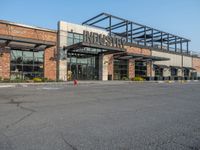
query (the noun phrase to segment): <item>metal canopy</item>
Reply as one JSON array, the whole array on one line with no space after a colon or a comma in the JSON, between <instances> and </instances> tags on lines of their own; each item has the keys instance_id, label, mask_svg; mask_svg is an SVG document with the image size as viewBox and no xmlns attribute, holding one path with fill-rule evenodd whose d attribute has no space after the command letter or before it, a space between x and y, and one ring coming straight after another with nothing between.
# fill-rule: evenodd
<instances>
[{"instance_id":1,"label":"metal canopy","mask_svg":"<svg viewBox=\"0 0 200 150\"><path fill-rule=\"evenodd\" d=\"M164 69L165 68L169 68L169 66L165 65L163 65L153 64L154 68L160 68Z\"/></svg>"},{"instance_id":2,"label":"metal canopy","mask_svg":"<svg viewBox=\"0 0 200 150\"><path fill-rule=\"evenodd\" d=\"M183 69L188 70L197 70L191 67L183 67Z\"/></svg>"},{"instance_id":3,"label":"metal canopy","mask_svg":"<svg viewBox=\"0 0 200 150\"><path fill-rule=\"evenodd\" d=\"M56 44L56 42L54 42L39 40L31 39L18 37L8 36L0 35L0 47L8 47L12 49L18 49L27 50L31 50L38 51L46 49L44 48L49 48L55 46Z\"/></svg>"},{"instance_id":4,"label":"metal canopy","mask_svg":"<svg viewBox=\"0 0 200 150\"><path fill-rule=\"evenodd\" d=\"M125 53L120 53L114 54L114 58L117 59L133 59L145 61L162 61L171 60L168 58L154 56L150 56L139 54L128 53L124 52Z\"/></svg>"},{"instance_id":5,"label":"metal canopy","mask_svg":"<svg viewBox=\"0 0 200 150\"><path fill-rule=\"evenodd\" d=\"M182 69L182 67L178 66L169 66L172 68L178 69Z\"/></svg>"},{"instance_id":6,"label":"metal canopy","mask_svg":"<svg viewBox=\"0 0 200 150\"><path fill-rule=\"evenodd\" d=\"M64 46L63 50L67 50L67 54L69 52L73 53L86 54L96 55L103 54L109 54L123 52L125 51L125 49L119 48L115 48L102 45L94 44L92 44L84 42L79 42L81 43L77 43L69 46Z\"/></svg>"},{"instance_id":7,"label":"metal canopy","mask_svg":"<svg viewBox=\"0 0 200 150\"><path fill-rule=\"evenodd\" d=\"M96 27L108 31L110 35L114 35L123 37L125 38L127 43L135 43L138 45L142 45L150 47L162 49L162 50L173 51L181 53L185 53L189 54L189 47L188 42L189 44L190 40L185 38L159 30L131 21L118 17L106 13L102 13L82 23L84 25L86 25Z\"/></svg>"}]
</instances>

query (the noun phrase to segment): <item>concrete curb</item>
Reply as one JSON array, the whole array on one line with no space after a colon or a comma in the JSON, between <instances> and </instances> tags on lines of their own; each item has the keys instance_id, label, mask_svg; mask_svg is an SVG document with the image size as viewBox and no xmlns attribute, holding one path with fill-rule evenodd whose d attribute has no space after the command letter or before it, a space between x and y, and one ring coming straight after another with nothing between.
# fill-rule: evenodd
<instances>
[{"instance_id":1,"label":"concrete curb","mask_svg":"<svg viewBox=\"0 0 200 150\"><path fill-rule=\"evenodd\" d=\"M102 84L109 85L126 84L130 84L141 83L139 84L146 83L183 83L196 82L200 82L199 80L190 80L186 81L78 81L78 84L81 85L95 84L100 85L104 85ZM59 86L64 86L62 85L66 86L70 85L71 86L73 85L73 81L68 81L66 82L53 82L37 83L0 83L0 88L6 88L21 87L25 87L42 86L46 86L50 85Z\"/></svg>"}]
</instances>

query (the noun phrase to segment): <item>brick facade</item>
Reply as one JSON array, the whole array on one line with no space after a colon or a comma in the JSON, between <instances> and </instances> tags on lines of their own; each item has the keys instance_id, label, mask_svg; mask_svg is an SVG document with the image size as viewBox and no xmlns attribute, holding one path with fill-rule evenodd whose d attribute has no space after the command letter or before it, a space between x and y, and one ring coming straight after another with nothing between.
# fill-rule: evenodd
<instances>
[{"instance_id":1,"label":"brick facade","mask_svg":"<svg viewBox=\"0 0 200 150\"><path fill-rule=\"evenodd\" d=\"M148 78L150 76L152 76L152 69L153 71L152 66L152 62L147 62L147 74Z\"/></svg>"},{"instance_id":2,"label":"brick facade","mask_svg":"<svg viewBox=\"0 0 200 150\"><path fill-rule=\"evenodd\" d=\"M2 79L6 79L10 77L10 55L9 51L7 51L3 50L0 55L1 55L0 58L0 76Z\"/></svg>"},{"instance_id":3,"label":"brick facade","mask_svg":"<svg viewBox=\"0 0 200 150\"><path fill-rule=\"evenodd\" d=\"M38 28L36 27L31 27L23 25L13 24L15 23L4 22L0 22L0 35L5 36L16 37L34 40L37 40L45 42L57 42L57 32L51 30ZM44 77L54 80L56 79L56 68L57 68L55 55L56 53L56 46L52 48L45 49L44 54ZM4 53L0 59L0 76L4 78L9 78L10 76L10 54L8 53Z\"/></svg>"},{"instance_id":4,"label":"brick facade","mask_svg":"<svg viewBox=\"0 0 200 150\"><path fill-rule=\"evenodd\" d=\"M151 54L151 50L149 49L135 47L125 46L126 50L126 52L134 54L140 54L148 56L152 55ZM129 60L129 77L130 79L134 77L135 77L135 65L134 60ZM148 62L147 65L147 76L151 76L152 72L153 69L151 68L152 66L150 62Z\"/></svg>"},{"instance_id":5,"label":"brick facade","mask_svg":"<svg viewBox=\"0 0 200 150\"><path fill-rule=\"evenodd\" d=\"M135 77L135 61L132 59L129 60L129 66L128 64L129 69L128 67L129 76L129 80L130 79Z\"/></svg>"},{"instance_id":6,"label":"brick facade","mask_svg":"<svg viewBox=\"0 0 200 150\"><path fill-rule=\"evenodd\" d=\"M57 66L56 55L56 47L52 47L52 48L45 49L44 54L44 77L52 80L56 80L56 75L57 71L56 70Z\"/></svg>"},{"instance_id":7,"label":"brick facade","mask_svg":"<svg viewBox=\"0 0 200 150\"><path fill-rule=\"evenodd\" d=\"M139 54L148 55L148 56L151 55L151 50L149 49L140 48L136 47L125 46L126 52L135 54Z\"/></svg>"},{"instance_id":8,"label":"brick facade","mask_svg":"<svg viewBox=\"0 0 200 150\"><path fill-rule=\"evenodd\" d=\"M200 58L194 57L192 59L192 67L198 72L200 72Z\"/></svg>"},{"instance_id":9,"label":"brick facade","mask_svg":"<svg viewBox=\"0 0 200 150\"><path fill-rule=\"evenodd\" d=\"M108 57L108 75L111 75L112 77L112 81L113 79L113 77L114 73L113 75L114 67L114 59L112 54L111 53Z\"/></svg>"},{"instance_id":10,"label":"brick facade","mask_svg":"<svg viewBox=\"0 0 200 150\"><path fill-rule=\"evenodd\" d=\"M27 38L33 39L46 41L50 41L55 42L57 37L56 33L54 32L43 31L38 29L24 27L22 26L13 25L9 24L0 23L0 35L7 35L16 37Z\"/></svg>"}]
</instances>

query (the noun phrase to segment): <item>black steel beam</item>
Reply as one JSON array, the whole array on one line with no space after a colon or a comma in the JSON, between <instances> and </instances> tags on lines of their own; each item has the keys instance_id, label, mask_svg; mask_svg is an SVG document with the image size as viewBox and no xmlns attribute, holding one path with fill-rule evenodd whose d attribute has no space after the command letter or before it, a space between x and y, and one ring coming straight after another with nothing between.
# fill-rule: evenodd
<instances>
[{"instance_id":1,"label":"black steel beam","mask_svg":"<svg viewBox=\"0 0 200 150\"><path fill-rule=\"evenodd\" d=\"M185 43L189 41L185 40L181 40L179 41L171 42L168 44L172 45L176 43L177 44L181 43L179 42Z\"/></svg>"},{"instance_id":2,"label":"black steel beam","mask_svg":"<svg viewBox=\"0 0 200 150\"><path fill-rule=\"evenodd\" d=\"M177 37L175 37L175 52L177 52Z\"/></svg>"},{"instance_id":3,"label":"black steel beam","mask_svg":"<svg viewBox=\"0 0 200 150\"><path fill-rule=\"evenodd\" d=\"M144 33L145 31L145 29L142 31L131 34L133 35L140 34L140 33ZM146 32L151 30L152 29L148 29L147 31L146 29Z\"/></svg>"},{"instance_id":4,"label":"black steel beam","mask_svg":"<svg viewBox=\"0 0 200 150\"><path fill-rule=\"evenodd\" d=\"M89 19L82 23L82 25L86 24L91 21L105 14L103 13L102 13L98 15L90 19Z\"/></svg>"},{"instance_id":5,"label":"black steel beam","mask_svg":"<svg viewBox=\"0 0 200 150\"><path fill-rule=\"evenodd\" d=\"M169 52L169 33L167 36L167 49Z\"/></svg>"},{"instance_id":6,"label":"black steel beam","mask_svg":"<svg viewBox=\"0 0 200 150\"><path fill-rule=\"evenodd\" d=\"M89 24L87 25L92 25L104 20L110 17L107 16L103 18Z\"/></svg>"},{"instance_id":7,"label":"black steel beam","mask_svg":"<svg viewBox=\"0 0 200 150\"><path fill-rule=\"evenodd\" d=\"M133 39L133 37L132 33L133 35L133 24L131 22L131 44L133 41L132 37Z\"/></svg>"},{"instance_id":8,"label":"black steel beam","mask_svg":"<svg viewBox=\"0 0 200 150\"><path fill-rule=\"evenodd\" d=\"M125 25L126 22L124 21L105 28L107 30L111 28L111 30L114 30L115 29L115 27L118 28L118 26L123 24ZM110 17L111 18L111 17ZM114 29L113 29L114 28Z\"/></svg>"},{"instance_id":9,"label":"black steel beam","mask_svg":"<svg viewBox=\"0 0 200 150\"><path fill-rule=\"evenodd\" d=\"M126 23L126 42L128 42L128 29L129 31L128 27L129 23L127 21Z\"/></svg>"},{"instance_id":10,"label":"black steel beam","mask_svg":"<svg viewBox=\"0 0 200 150\"><path fill-rule=\"evenodd\" d=\"M182 40L181 38L180 44L181 54L182 52Z\"/></svg>"},{"instance_id":11,"label":"black steel beam","mask_svg":"<svg viewBox=\"0 0 200 150\"><path fill-rule=\"evenodd\" d=\"M144 44L146 47L146 33L147 31L145 26L144 31Z\"/></svg>"},{"instance_id":12,"label":"black steel beam","mask_svg":"<svg viewBox=\"0 0 200 150\"><path fill-rule=\"evenodd\" d=\"M124 24L121 25L113 28L110 29L113 30L120 28L127 25L126 24L124 21Z\"/></svg>"},{"instance_id":13,"label":"black steel beam","mask_svg":"<svg viewBox=\"0 0 200 150\"><path fill-rule=\"evenodd\" d=\"M109 34L111 37L111 32L112 20L111 16L109 16Z\"/></svg>"},{"instance_id":14,"label":"black steel beam","mask_svg":"<svg viewBox=\"0 0 200 150\"><path fill-rule=\"evenodd\" d=\"M163 33L161 31L161 51L163 47Z\"/></svg>"},{"instance_id":15,"label":"black steel beam","mask_svg":"<svg viewBox=\"0 0 200 150\"><path fill-rule=\"evenodd\" d=\"M130 30L128 32L132 32L137 30L144 29L144 27L141 27L136 29ZM127 32L122 32L122 33L126 33ZM132 22L131 24L133 25Z\"/></svg>"},{"instance_id":16,"label":"black steel beam","mask_svg":"<svg viewBox=\"0 0 200 150\"><path fill-rule=\"evenodd\" d=\"M144 44L148 42L152 42L151 45L153 46L155 40L160 37L161 41L160 39L161 49L163 46L163 44L167 44L168 49L169 49L169 45L175 44L175 45L179 43L182 44L185 42L187 42L187 50L188 48L188 42L190 42L191 41L187 39L176 35L165 32L160 30L154 29L150 27L137 23L131 21L118 17L106 13L102 13L82 23L85 24L90 25L94 27L100 28L109 31L110 36L113 31L114 30L123 27L124 32L121 32L120 34L126 37L127 40L131 39L130 42L136 41L137 37L136 36L142 33L144 33L144 37L141 37L142 40L143 38ZM110 18L109 25L109 27L103 27L103 25L96 26L95 24L96 24L108 18ZM111 19L117 20L120 23L112 24L111 24ZM151 35L151 39L150 41L147 37L148 34ZM151 31L151 33L148 32ZM136 31L135 33L133 32ZM140 42L142 41L141 39ZM127 23L128 21L128 25Z\"/></svg>"},{"instance_id":17,"label":"black steel beam","mask_svg":"<svg viewBox=\"0 0 200 150\"><path fill-rule=\"evenodd\" d=\"M153 41L154 43L154 36L153 35L154 31L153 33L154 30L152 28L151 33L152 36L151 43L152 48L154 44Z\"/></svg>"}]
</instances>

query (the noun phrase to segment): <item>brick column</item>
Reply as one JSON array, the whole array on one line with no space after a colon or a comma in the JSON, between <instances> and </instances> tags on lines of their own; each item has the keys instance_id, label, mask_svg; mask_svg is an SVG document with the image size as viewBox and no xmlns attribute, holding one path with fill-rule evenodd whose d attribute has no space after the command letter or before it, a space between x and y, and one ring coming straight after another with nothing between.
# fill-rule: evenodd
<instances>
[{"instance_id":1,"label":"brick column","mask_svg":"<svg viewBox=\"0 0 200 150\"><path fill-rule=\"evenodd\" d=\"M135 62L132 58L131 60L130 58L128 67L129 69L129 79L136 77L135 76Z\"/></svg>"},{"instance_id":2,"label":"brick column","mask_svg":"<svg viewBox=\"0 0 200 150\"><path fill-rule=\"evenodd\" d=\"M57 63L56 58L57 60L56 55L56 47L51 47L53 48L49 48L45 49L44 54L44 77L52 80L56 80L56 75Z\"/></svg>"},{"instance_id":3,"label":"brick column","mask_svg":"<svg viewBox=\"0 0 200 150\"><path fill-rule=\"evenodd\" d=\"M152 62L147 62L147 75L148 77L152 76L152 70L153 70L152 66Z\"/></svg>"},{"instance_id":4,"label":"brick column","mask_svg":"<svg viewBox=\"0 0 200 150\"><path fill-rule=\"evenodd\" d=\"M10 52L6 50L4 50L0 52L0 77L2 77L2 79L5 79L8 78L6 79L10 78Z\"/></svg>"},{"instance_id":5,"label":"brick column","mask_svg":"<svg viewBox=\"0 0 200 150\"><path fill-rule=\"evenodd\" d=\"M113 54L112 54L108 56L108 75L111 75L112 77L112 81L114 77L113 78L113 73L114 69L113 71L114 64L114 61Z\"/></svg>"}]
</instances>

